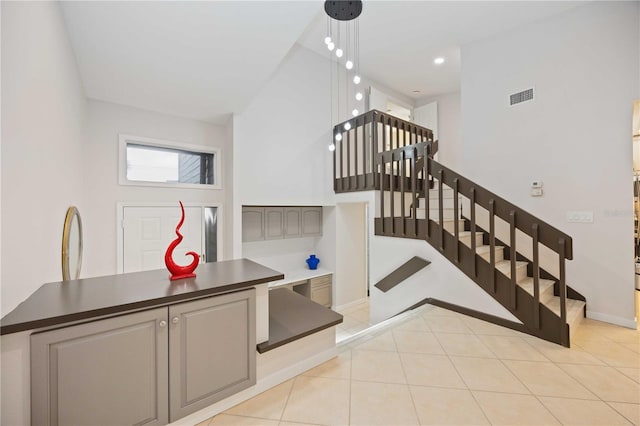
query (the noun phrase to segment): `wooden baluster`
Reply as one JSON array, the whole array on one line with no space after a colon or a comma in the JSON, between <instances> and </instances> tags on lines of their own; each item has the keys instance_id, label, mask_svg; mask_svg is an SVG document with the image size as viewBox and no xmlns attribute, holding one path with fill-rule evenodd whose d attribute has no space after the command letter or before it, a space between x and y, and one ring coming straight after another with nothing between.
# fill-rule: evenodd
<instances>
[{"instance_id":1,"label":"wooden baluster","mask_svg":"<svg viewBox=\"0 0 640 426\"><path fill-rule=\"evenodd\" d=\"M399 152L401 164L400 165L400 201L402 230L402 236L406 235L405 219L406 217L405 211L406 209L405 205L406 201L405 195L406 196L405 180L406 170L406 152L407 151L403 150Z\"/></svg>"},{"instance_id":2,"label":"wooden baluster","mask_svg":"<svg viewBox=\"0 0 640 426\"><path fill-rule=\"evenodd\" d=\"M509 214L510 222L510 266L511 274L510 281L511 279L510 294L510 305L512 309L516 309L517 305L516 296L516 288L517 284L516 279L516 263L517 259L516 244L516 212L512 210Z\"/></svg>"},{"instance_id":3,"label":"wooden baluster","mask_svg":"<svg viewBox=\"0 0 640 426\"><path fill-rule=\"evenodd\" d=\"M418 152L417 148L413 148L411 157L410 162L411 184L412 191L411 198L413 200L412 205L412 212L414 231L414 237L418 237L418 231L417 206L419 201L417 195L418 191L417 184L416 162L418 157Z\"/></svg>"},{"instance_id":4,"label":"wooden baluster","mask_svg":"<svg viewBox=\"0 0 640 426\"><path fill-rule=\"evenodd\" d=\"M337 147L336 152L339 148L340 156L339 155L340 178L340 188L342 192L345 188L344 179L344 157L345 159L344 152L344 144L342 138L340 141L336 141ZM340 131L339 126L334 127L334 139L336 134L343 135Z\"/></svg>"},{"instance_id":5,"label":"wooden baluster","mask_svg":"<svg viewBox=\"0 0 640 426\"><path fill-rule=\"evenodd\" d=\"M372 135L371 140L371 156L370 160L371 164L371 170L373 174L376 166L375 161L379 152L380 153L383 151L378 149L378 143L379 145L378 136L378 126L377 117L375 114L372 116L371 127L371 131ZM383 173L377 173L373 183L374 189L376 185L382 186L382 182L381 180L384 176L384 168L380 170Z\"/></svg>"},{"instance_id":6,"label":"wooden baluster","mask_svg":"<svg viewBox=\"0 0 640 426\"><path fill-rule=\"evenodd\" d=\"M453 182L454 184L453 188L454 194L453 204L454 214L454 231L455 239L456 261L458 263L460 263L459 237L459 225L457 213L458 209L459 178L454 178Z\"/></svg>"},{"instance_id":7,"label":"wooden baluster","mask_svg":"<svg viewBox=\"0 0 640 426\"><path fill-rule=\"evenodd\" d=\"M338 188L337 181L337 151L338 153L337 146L338 141L335 141L334 137L335 133L331 134L332 140L332 144L334 145L335 149L334 149L332 154L333 164L333 182L334 192L337 192Z\"/></svg>"},{"instance_id":8,"label":"wooden baluster","mask_svg":"<svg viewBox=\"0 0 640 426\"><path fill-rule=\"evenodd\" d=\"M441 228L440 243L440 247L442 251L444 251L445 231L444 227L443 206L443 171L441 168L438 172L439 186L438 202L439 214L439 224Z\"/></svg>"},{"instance_id":9,"label":"wooden baluster","mask_svg":"<svg viewBox=\"0 0 640 426\"><path fill-rule=\"evenodd\" d=\"M425 207L426 227L427 237L431 237L429 222L430 224L430 197L429 193L430 191L429 178L431 171L431 165L430 160L428 156L430 148L427 148L425 154L424 158L423 171L423 190L425 198Z\"/></svg>"},{"instance_id":10,"label":"wooden baluster","mask_svg":"<svg viewBox=\"0 0 640 426\"><path fill-rule=\"evenodd\" d=\"M496 261L495 256L495 200L491 199L489 202L490 228L490 273L491 287L494 294L497 290L496 286L495 271L495 265Z\"/></svg>"},{"instance_id":11,"label":"wooden baluster","mask_svg":"<svg viewBox=\"0 0 640 426\"><path fill-rule=\"evenodd\" d=\"M532 248L533 272L534 310L533 324L536 329L540 329L540 305L539 270L538 234L539 228L538 224L534 223L532 226L532 240L533 244Z\"/></svg>"},{"instance_id":12,"label":"wooden baluster","mask_svg":"<svg viewBox=\"0 0 640 426\"><path fill-rule=\"evenodd\" d=\"M390 206L391 226L391 231L392 235L395 235L395 196L394 192L395 186L395 173L394 175L395 160L392 153L391 155L390 170L390 194L389 202Z\"/></svg>"},{"instance_id":13,"label":"wooden baluster","mask_svg":"<svg viewBox=\"0 0 640 426\"><path fill-rule=\"evenodd\" d=\"M386 161L383 153L378 154L379 161L378 168L378 179L380 183L380 194L381 224L382 234L385 235L385 181L384 171L386 168Z\"/></svg>"},{"instance_id":14,"label":"wooden baluster","mask_svg":"<svg viewBox=\"0 0 640 426\"><path fill-rule=\"evenodd\" d=\"M354 137L354 164L355 184L355 189L365 189L360 187L359 183L358 162L358 148L359 144L358 133L358 129L357 120L354 120L354 125L353 129Z\"/></svg>"},{"instance_id":15,"label":"wooden baluster","mask_svg":"<svg viewBox=\"0 0 640 426\"><path fill-rule=\"evenodd\" d=\"M473 275L477 277L477 271L476 248L477 244L476 243L476 190L472 187L470 190L470 203L471 239L472 263L472 267Z\"/></svg>"},{"instance_id":16,"label":"wooden baluster","mask_svg":"<svg viewBox=\"0 0 640 426\"><path fill-rule=\"evenodd\" d=\"M351 183L351 176L352 178L351 169L351 143L350 138L351 132L347 130L346 135L347 157L347 169L348 185L348 189L351 190L353 189Z\"/></svg>"},{"instance_id":17,"label":"wooden baluster","mask_svg":"<svg viewBox=\"0 0 640 426\"><path fill-rule=\"evenodd\" d=\"M560 298L561 324L562 328L561 333L561 343L565 346L569 346L568 337L565 332L567 321L566 296L566 285L565 266L566 246L566 242L564 238L559 238L559 248L558 252L559 258L559 290Z\"/></svg>"}]
</instances>

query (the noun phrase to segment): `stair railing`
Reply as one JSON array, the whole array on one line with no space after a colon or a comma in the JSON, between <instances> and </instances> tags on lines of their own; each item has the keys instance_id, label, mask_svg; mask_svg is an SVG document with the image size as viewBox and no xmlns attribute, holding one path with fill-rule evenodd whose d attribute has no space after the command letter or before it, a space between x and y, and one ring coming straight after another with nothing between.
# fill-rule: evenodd
<instances>
[{"instance_id":1,"label":"stair railing","mask_svg":"<svg viewBox=\"0 0 640 426\"><path fill-rule=\"evenodd\" d=\"M469 273L478 281L478 257L476 253L477 214L479 206L488 212L490 253L488 275L488 291L496 292L496 262L495 258L496 236L496 216L509 225L508 245L510 266L508 308L513 312L518 311L516 275L517 257L516 230L532 238L533 290L533 323L535 328L541 328L540 275L540 244L558 255L557 281L559 285L561 330L556 330L561 344L568 346L567 309L566 305L567 291L565 272L565 260L572 260L572 239L568 235L490 191L439 163L431 157L432 144L428 142L405 145L377 153L376 180L380 182L380 215L376 220L376 234L383 235L425 239L455 262L461 263L460 227L458 217L454 213L452 239L450 230L445 229L443 190L446 186L453 190L454 212L458 212L460 196L466 197L469 203L468 219L470 224L472 261ZM430 219L430 191L434 191L429 183L431 179L435 181L438 193L437 203L438 217L437 221ZM416 198L425 197L425 219L418 219Z\"/></svg>"},{"instance_id":2,"label":"stair railing","mask_svg":"<svg viewBox=\"0 0 640 426\"><path fill-rule=\"evenodd\" d=\"M356 191L379 189L379 182L377 172L377 154L421 142L433 141L433 132L429 129L376 110L372 110L363 114L338 124L333 129L334 144L336 148L333 155L334 191L338 193Z\"/></svg>"}]
</instances>

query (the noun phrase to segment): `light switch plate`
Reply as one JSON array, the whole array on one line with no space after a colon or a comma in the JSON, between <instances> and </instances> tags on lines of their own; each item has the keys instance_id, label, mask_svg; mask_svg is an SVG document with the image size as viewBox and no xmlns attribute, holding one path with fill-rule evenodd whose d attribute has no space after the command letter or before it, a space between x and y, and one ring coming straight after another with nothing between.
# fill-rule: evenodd
<instances>
[{"instance_id":1,"label":"light switch plate","mask_svg":"<svg viewBox=\"0 0 640 426\"><path fill-rule=\"evenodd\" d=\"M541 188L543 187L543 183L541 180L537 179L531 181L531 188Z\"/></svg>"},{"instance_id":2,"label":"light switch plate","mask_svg":"<svg viewBox=\"0 0 640 426\"><path fill-rule=\"evenodd\" d=\"M593 211L567 211L566 216L567 222L574 223L594 223L594 218Z\"/></svg>"},{"instance_id":3,"label":"light switch plate","mask_svg":"<svg viewBox=\"0 0 640 426\"><path fill-rule=\"evenodd\" d=\"M534 197L538 197L543 195L543 189L541 188L535 188L533 186L530 192L530 195Z\"/></svg>"}]
</instances>

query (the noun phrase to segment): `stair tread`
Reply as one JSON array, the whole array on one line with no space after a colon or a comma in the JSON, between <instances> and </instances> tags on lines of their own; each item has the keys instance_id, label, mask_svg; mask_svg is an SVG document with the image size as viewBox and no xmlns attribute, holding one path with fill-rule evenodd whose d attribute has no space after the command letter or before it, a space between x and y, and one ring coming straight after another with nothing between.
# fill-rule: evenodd
<instances>
[{"instance_id":1,"label":"stair tread","mask_svg":"<svg viewBox=\"0 0 640 426\"><path fill-rule=\"evenodd\" d=\"M585 305L585 302L580 300L566 298L567 322L570 323L576 318L580 315L582 315L583 309ZM550 309L557 315L560 316L560 297L554 295L545 305Z\"/></svg>"},{"instance_id":2,"label":"stair tread","mask_svg":"<svg viewBox=\"0 0 640 426\"><path fill-rule=\"evenodd\" d=\"M533 277L527 277L517 282L517 284L530 294L533 295L534 290L533 285L534 285L533 281ZM553 287L555 281L547 279L540 278L539 281L540 293L542 293L546 290Z\"/></svg>"},{"instance_id":3,"label":"stair tread","mask_svg":"<svg viewBox=\"0 0 640 426\"><path fill-rule=\"evenodd\" d=\"M507 271L505 272L510 272L511 267L510 264L511 260L501 260L503 261L496 262L496 269L500 270L502 272ZM516 261L516 268L523 267L527 267L525 266L529 263L525 261Z\"/></svg>"},{"instance_id":4,"label":"stair tread","mask_svg":"<svg viewBox=\"0 0 640 426\"><path fill-rule=\"evenodd\" d=\"M479 254L489 253L490 251L491 246L489 245L480 245L476 247L476 253ZM498 249L504 249L504 246L497 245L493 248Z\"/></svg>"}]
</instances>

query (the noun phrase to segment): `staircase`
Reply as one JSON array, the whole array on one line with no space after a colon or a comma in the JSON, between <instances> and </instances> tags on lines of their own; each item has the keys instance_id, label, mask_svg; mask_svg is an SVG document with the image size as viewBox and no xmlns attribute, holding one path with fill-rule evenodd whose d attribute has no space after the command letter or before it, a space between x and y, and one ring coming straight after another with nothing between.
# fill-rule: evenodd
<instances>
[{"instance_id":1,"label":"staircase","mask_svg":"<svg viewBox=\"0 0 640 426\"><path fill-rule=\"evenodd\" d=\"M379 190L379 214L375 221L375 235L425 240L522 322L526 333L569 347L571 333L585 316L585 298L566 284L565 261L572 259L572 239L566 234L444 166L433 159L437 146L431 131L377 111L371 111L350 121L351 130L344 131L344 122L334 128L335 133L341 132L343 137L334 154L335 192L366 190Z\"/></svg>"}]
</instances>

